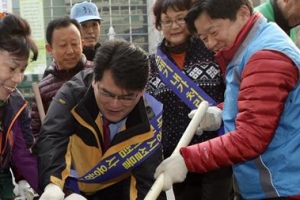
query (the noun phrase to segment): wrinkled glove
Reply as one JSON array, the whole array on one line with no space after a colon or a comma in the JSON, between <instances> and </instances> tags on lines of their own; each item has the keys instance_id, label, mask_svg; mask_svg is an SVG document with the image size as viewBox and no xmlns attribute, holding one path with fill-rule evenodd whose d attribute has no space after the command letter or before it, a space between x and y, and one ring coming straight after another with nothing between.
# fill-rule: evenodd
<instances>
[{"instance_id":1,"label":"wrinkled glove","mask_svg":"<svg viewBox=\"0 0 300 200\"><path fill-rule=\"evenodd\" d=\"M78 194L74 193L70 194L69 196L64 199L65 200L88 200L86 198Z\"/></svg>"},{"instance_id":2,"label":"wrinkled glove","mask_svg":"<svg viewBox=\"0 0 300 200\"><path fill-rule=\"evenodd\" d=\"M222 110L217 107L213 106L212 106L208 108L206 113L203 119L200 123L196 133L198 135L202 135L203 131L214 131L218 130L221 126L222 122ZM192 119L195 114L197 110L196 108L195 110L193 110L188 114L189 118L191 118Z\"/></svg>"},{"instance_id":3,"label":"wrinkled glove","mask_svg":"<svg viewBox=\"0 0 300 200\"><path fill-rule=\"evenodd\" d=\"M26 180L21 180L21 182L20 180L16 186L15 185L14 192L16 196L19 196L16 198L20 199L33 200L34 196L34 191Z\"/></svg>"},{"instance_id":4,"label":"wrinkled glove","mask_svg":"<svg viewBox=\"0 0 300 200\"><path fill-rule=\"evenodd\" d=\"M61 188L58 186L52 183L48 184L45 188L43 193L39 199L40 200L63 200L64 198L64 194Z\"/></svg>"},{"instance_id":5,"label":"wrinkled glove","mask_svg":"<svg viewBox=\"0 0 300 200\"><path fill-rule=\"evenodd\" d=\"M175 154L163 161L156 169L154 176L155 179L157 179L160 174L163 173L164 173L164 181L163 190L166 191L170 189L174 183L182 182L185 180L188 170L185 164L183 157L178 153L176 154Z\"/></svg>"}]
</instances>

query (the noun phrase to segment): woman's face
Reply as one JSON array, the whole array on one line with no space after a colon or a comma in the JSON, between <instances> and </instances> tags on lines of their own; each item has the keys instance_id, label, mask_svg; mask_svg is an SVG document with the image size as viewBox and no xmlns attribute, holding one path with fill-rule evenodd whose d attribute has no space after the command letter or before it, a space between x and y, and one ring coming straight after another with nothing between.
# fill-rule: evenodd
<instances>
[{"instance_id":1,"label":"woman's face","mask_svg":"<svg viewBox=\"0 0 300 200\"><path fill-rule=\"evenodd\" d=\"M187 41L187 40L190 36L190 34L187 29L184 19L188 11L187 10L181 11L176 11L171 8L168 8L166 13L162 13L161 16L161 29L165 38L171 45L176 46L181 44Z\"/></svg>"},{"instance_id":2,"label":"woman's face","mask_svg":"<svg viewBox=\"0 0 300 200\"><path fill-rule=\"evenodd\" d=\"M14 55L13 55L9 52L4 50L0 50L0 72L1 70L0 77L0 100L5 101L9 98L10 94L15 90L17 86L22 80L23 79L25 70L28 64L28 60L29 56L18 57Z\"/></svg>"}]
</instances>

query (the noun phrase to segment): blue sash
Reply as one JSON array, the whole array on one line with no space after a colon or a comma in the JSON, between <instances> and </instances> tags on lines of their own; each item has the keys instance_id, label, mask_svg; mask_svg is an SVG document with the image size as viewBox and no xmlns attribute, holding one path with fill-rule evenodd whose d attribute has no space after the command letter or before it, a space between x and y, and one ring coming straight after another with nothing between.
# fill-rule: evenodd
<instances>
[{"instance_id":1,"label":"blue sash","mask_svg":"<svg viewBox=\"0 0 300 200\"><path fill-rule=\"evenodd\" d=\"M217 102L212 98L200 87L180 70L159 48L157 48L156 63L158 67L160 77L163 81L191 110L197 109L200 103L205 100L212 106L217 105ZM224 134L224 129L223 124L218 131L218 135Z\"/></svg>"},{"instance_id":2,"label":"blue sash","mask_svg":"<svg viewBox=\"0 0 300 200\"><path fill-rule=\"evenodd\" d=\"M156 62L158 67L160 77L163 81L190 109L197 109L200 103L205 100L211 105L217 105L217 102L213 99L207 94L193 81L180 70L159 48L157 48Z\"/></svg>"},{"instance_id":3,"label":"blue sash","mask_svg":"<svg viewBox=\"0 0 300 200\"><path fill-rule=\"evenodd\" d=\"M71 169L71 173L68 179L68 186L75 189L77 184L72 184L77 180L86 183L102 183L121 176L137 167L157 150L159 149L161 141L162 115L162 104L148 94L144 95L152 109L155 115L150 121L151 126L154 130L154 133L152 137L146 140L139 143L134 144L127 146L120 151L106 157L101 160L98 164L85 174L83 176L79 176L75 170Z\"/></svg>"}]
</instances>

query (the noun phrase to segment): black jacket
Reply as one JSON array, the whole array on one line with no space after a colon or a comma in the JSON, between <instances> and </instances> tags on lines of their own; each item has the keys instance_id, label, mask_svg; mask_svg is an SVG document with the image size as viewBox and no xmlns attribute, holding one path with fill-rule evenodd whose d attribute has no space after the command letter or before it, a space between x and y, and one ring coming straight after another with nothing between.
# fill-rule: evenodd
<instances>
[{"instance_id":1,"label":"black jacket","mask_svg":"<svg viewBox=\"0 0 300 200\"><path fill-rule=\"evenodd\" d=\"M81 176L91 169L102 159L103 155L102 149L103 141L101 130L102 125L95 122L97 121L101 122L98 108L91 83L93 75L92 70L83 70L61 87L49 108L41 130L39 139L36 147L39 160L39 179L42 189L51 182L58 184L63 188L66 179L69 175L70 164L74 165L76 170ZM104 182L96 184L79 183L79 187L82 194L95 194L101 199L110 200L131 200L130 193L137 197L136 199L142 200L145 196L154 182L153 176L156 168L162 160L162 147L155 151L152 155L137 167L128 173L111 181ZM133 144L134 139L138 136L141 138L140 142L147 139L154 134L148 119L143 99L141 99L136 106L127 117L126 124L126 129L116 134L113 139L107 152L114 151L118 152L126 144ZM159 198L164 200L164 197Z\"/></svg>"},{"instance_id":2,"label":"black jacket","mask_svg":"<svg viewBox=\"0 0 300 200\"><path fill-rule=\"evenodd\" d=\"M69 70L59 70L55 61L53 61L51 65L48 66L44 73L44 77L46 75L38 84L39 89L45 113L46 113L48 109L53 98L58 90L65 82L69 80L76 74L80 71L84 69L91 68L93 68L93 64L90 60L89 62L83 54L82 58L74 68ZM32 102L32 106L31 117L32 121L31 124L32 132L35 138L38 138L38 134L40 130L41 126L41 122L37 105L35 98L34 98Z\"/></svg>"},{"instance_id":3,"label":"black jacket","mask_svg":"<svg viewBox=\"0 0 300 200\"><path fill-rule=\"evenodd\" d=\"M93 61L94 58L97 50L101 45L100 43L97 43L94 48L87 48L83 47L83 54L86 56L87 60Z\"/></svg>"}]
</instances>

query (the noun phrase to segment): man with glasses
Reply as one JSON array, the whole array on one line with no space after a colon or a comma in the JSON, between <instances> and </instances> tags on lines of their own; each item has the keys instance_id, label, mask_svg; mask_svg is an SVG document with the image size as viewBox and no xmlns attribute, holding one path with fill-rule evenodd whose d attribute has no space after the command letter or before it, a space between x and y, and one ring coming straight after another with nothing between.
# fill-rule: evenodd
<instances>
[{"instance_id":1,"label":"man with glasses","mask_svg":"<svg viewBox=\"0 0 300 200\"><path fill-rule=\"evenodd\" d=\"M161 104L152 97L144 94L149 74L149 63L148 56L142 49L122 40L112 40L105 43L98 49L94 60L95 68L82 71L65 84L59 90L47 112L36 148L39 161L39 173L40 189L45 192L41 195L40 200L61 200L65 197L72 200L88 199L95 200L120 200L143 199L154 182L153 176L155 169L162 160L162 146L160 142L161 134ZM158 199L167 199L163 192Z\"/></svg>"}]
</instances>

